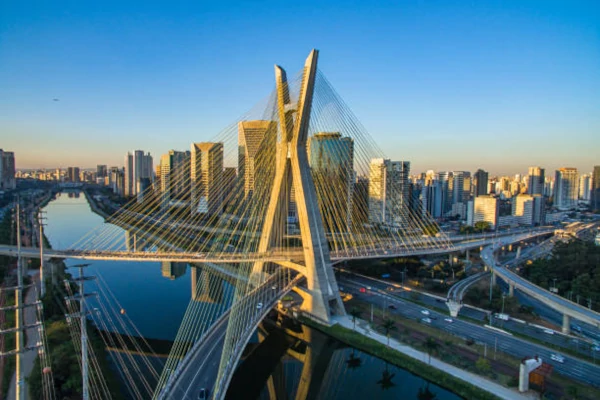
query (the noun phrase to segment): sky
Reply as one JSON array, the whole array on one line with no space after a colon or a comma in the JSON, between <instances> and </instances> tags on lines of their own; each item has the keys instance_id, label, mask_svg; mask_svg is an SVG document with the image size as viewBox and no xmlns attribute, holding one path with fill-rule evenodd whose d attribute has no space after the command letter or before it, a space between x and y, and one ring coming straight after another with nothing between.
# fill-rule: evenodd
<instances>
[{"instance_id":1,"label":"sky","mask_svg":"<svg viewBox=\"0 0 600 400\"><path fill-rule=\"evenodd\" d=\"M170 149L187 150L192 142L208 141L271 92L274 86L273 64L298 72L312 47L320 50L319 68L390 159L411 161L411 171L485 169L494 174L526 173L528 166L539 165L551 170L568 165L586 173L600 163L600 1L480 1L264 1L106 1L101 2L5 0L0 2L0 148L15 152L17 168L94 167L98 164L122 166L124 154L137 148L151 152L157 160Z\"/></svg>"}]
</instances>

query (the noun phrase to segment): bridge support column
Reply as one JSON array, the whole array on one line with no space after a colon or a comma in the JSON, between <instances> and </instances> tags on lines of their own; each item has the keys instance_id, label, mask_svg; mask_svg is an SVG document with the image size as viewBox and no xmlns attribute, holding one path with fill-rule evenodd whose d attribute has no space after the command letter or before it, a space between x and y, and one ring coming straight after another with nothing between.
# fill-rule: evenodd
<instances>
[{"instance_id":1,"label":"bridge support column","mask_svg":"<svg viewBox=\"0 0 600 400\"><path fill-rule=\"evenodd\" d=\"M452 253L449 253L448 258L448 264L452 266L453 264L453 257Z\"/></svg>"},{"instance_id":2,"label":"bridge support column","mask_svg":"<svg viewBox=\"0 0 600 400\"><path fill-rule=\"evenodd\" d=\"M461 308L462 308L462 304L459 303L452 300L448 300L446 303L447 306L449 310L451 316L455 318L458 317L458 314Z\"/></svg>"},{"instance_id":3,"label":"bridge support column","mask_svg":"<svg viewBox=\"0 0 600 400\"><path fill-rule=\"evenodd\" d=\"M536 369L542 365L542 360L536 356L536 358L523 360L520 365L519 378L519 392L525 392L529 390L529 376L530 372Z\"/></svg>"},{"instance_id":4,"label":"bridge support column","mask_svg":"<svg viewBox=\"0 0 600 400\"><path fill-rule=\"evenodd\" d=\"M515 289L514 285L509 284L509 290L508 295L509 297L513 297L514 295L514 289Z\"/></svg>"},{"instance_id":5,"label":"bridge support column","mask_svg":"<svg viewBox=\"0 0 600 400\"><path fill-rule=\"evenodd\" d=\"M562 332L565 334L570 334L571 330L570 329L570 316L566 314L563 314L563 319Z\"/></svg>"}]
</instances>

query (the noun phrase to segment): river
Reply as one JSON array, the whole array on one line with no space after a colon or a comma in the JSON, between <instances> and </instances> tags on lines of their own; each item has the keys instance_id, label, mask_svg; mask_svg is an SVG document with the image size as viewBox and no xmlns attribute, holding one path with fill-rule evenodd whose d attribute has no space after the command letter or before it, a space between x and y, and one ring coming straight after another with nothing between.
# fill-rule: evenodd
<instances>
[{"instance_id":1,"label":"river","mask_svg":"<svg viewBox=\"0 0 600 400\"><path fill-rule=\"evenodd\" d=\"M272 333L259 345L257 336L251 344L252 351L241 364L232 382L232 386L245 388L240 394L231 389L228 398L269 399L269 392L279 393L278 397L294 398L298 391L305 387L309 387L308 397L323 399L427 399L452 400L461 398L402 369L389 365L377 358L352 349L318 332L302 326L306 339L299 348L292 338L284 332L276 329L269 329ZM86 275L97 275L106 282L122 308L144 337L173 341L191 298L190 268L183 266L169 267L156 262L102 261L91 261L86 269ZM84 194L77 192L62 192L45 207L47 222L45 233L53 248L66 248L104 224L103 218L92 212ZM320 368L310 368L311 374L306 374L303 363L299 361L298 352L310 352ZM78 272L73 266L82 263L78 260L67 260L66 264L75 276ZM122 242L126 241L126 232L122 229Z\"/></svg>"}]
</instances>

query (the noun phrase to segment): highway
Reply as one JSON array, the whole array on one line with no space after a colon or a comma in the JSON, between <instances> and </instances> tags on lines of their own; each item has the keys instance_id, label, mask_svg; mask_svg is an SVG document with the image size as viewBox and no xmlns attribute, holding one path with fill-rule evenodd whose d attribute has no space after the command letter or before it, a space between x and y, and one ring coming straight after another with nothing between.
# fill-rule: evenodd
<instances>
[{"instance_id":1,"label":"highway","mask_svg":"<svg viewBox=\"0 0 600 400\"><path fill-rule=\"evenodd\" d=\"M482 344L488 344L488 354L492 354L495 346L501 351L520 359L537 355L541 357L545 363L551 364L556 372L573 379L600 388L600 366L566 355L564 364L549 359L551 354L558 354L555 350L503 333L472 323L454 318L452 323L446 322L447 315L429 309L431 321L430 325L453 335L465 338L470 338ZM339 282L344 285L346 291L351 293L357 298L373 304L379 309L385 308L387 312L400 315L403 317L415 320L421 320L424 316L421 312L424 307L399 298L394 294L371 285L372 289L363 294L358 290L364 286L364 282L348 278L344 278ZM389 309L389 304L395 304L396 310Z\"/></svg>"},{"instance_id":2,"label":"highway","mask_svg":"<svg viewBox=\"0 0 600 400\"><path fill-rule=\"evenodd\" d=\"M454 301L461 304L464 294L468 289L471 285L482 279L487 275L489 275L489 272L485 271L484 272L480 272L470 276L456 283L452 286L448 292L447 298Z\"/></svg>"},{"instance_id":3,"label":"highway","mask_svg":"<svg viewBox=\"0 0 600 400\"><path fill-rule=\"evenodd\" d=\"M172 400L185 399L196 400L201 389L204 388L209 390L212 397L216 391L215 385L217 380L230 317L230 309L207 331L204 337L194 345L181 362L166 386L157 397L161 399L168 399ZM243 315L248 323L244 332L236 332L236 336L227 340L232 340L234 345L240 350L232 353L232 358L228 360L225 378L228 382L234 371L243 349L258 324L276 304L285 295L304 278L300 275L293 276L289 282L281 283L286 274L275 273L259 287L240 299L236 304L236 315ZM278 290L273 290L274 286Z\"/></svg>"},{"instance_id":4,"label":"highway","mask_svg":"<svg viewBox=\"0 0 600 400\"><path fill-rule=\"evenodd\" d=\"M552 331L552 334L546 332L548 329L532 324L523 321L511 319L507 321L497 319L492 316L491 325L503 328L508 331L517 333L531 338L540 341L574 351L588 357L600 359L600 352L592 352L592 344L583 340L579 340L571 336L564 335L559 331ZM345 288L344 284L347 280L345 276L355 283L363 284L363 287L370 287L389 292L389 287L394 287L393 295L397 297L414 303L415 301L422 304L426 307L445 311L447 307L445 301L442 297L415 291L403 290L399 290L394 283L387 283L367 277L363 277L352 274L343 274L339 281L341 287ZM487 317L490 313L464 304L459 313L459 317L466 317L476 321L485 322ZM547 311L557 314L556 321L562 320L562 317L551 309L546 308ZM524 296L519 291L514 294L518 296ZM581 325L585 328L585 324Z\"/></svg>"},{"instance_id":5,"label":"highway","mask_svg":"<svg viewBox=\"0 0 600 400\"><path fill-rule=\"evenodd\" d=\"M495 259L495 251L504 245L500 242L498 245L486 247L481 253L482 259L488 267L494 269L494 273L506 282L537 300L541 301L548 306L563 314L567 314L572 317L596 327L600 329L600 313L596 312L548 291L532 283L506 268L498 264Z\"/></svg>"}]
</instances>

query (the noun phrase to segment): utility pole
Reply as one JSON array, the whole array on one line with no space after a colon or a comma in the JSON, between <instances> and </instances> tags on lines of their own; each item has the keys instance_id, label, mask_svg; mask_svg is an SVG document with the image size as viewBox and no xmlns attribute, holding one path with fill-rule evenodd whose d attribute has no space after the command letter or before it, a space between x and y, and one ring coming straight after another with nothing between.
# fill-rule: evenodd
<instances>
[{"instance_id":1,"label":"utility pole","mask_svg":"<svg viewBox=\"0 0 600 400\"><path fill-rule=\"evenodd\" d=\"M82 384L83 382L82 396L83 400L89 400L89 392L88 363L87 340L86 317L85 309L84 286L84 279L83 266L79 266L80 274L80 280L79 286L80 298L80 314L82 349Z\"/></svg>"},{"instance_id":2,"label":"utility pole","mask_svg":"<svg viewBox=\"0 0 600 400\"><path fill-rule=\"evenodd\" d=\"M23 273L21 252L20 215L21 210L20 203L20 199L17 199L16 211L17 239L17 286L1 288L0 290L8 291L15 290L15 306L10 306L0 307L0 311L11 310L15 310L15 327L3 330L0 330L0 335L11 333L15 333L16 342L14 350L10 350L6 352L0 352L0 357L15 356L16 362L16 371L15 400L24 400L27 392L23 373L23 364L22 355L27 351L38 349L42 344L25 347L24 338L24 329L35 328L42 329L40 321L38 321L26 326L24 318L24 308L31 306L42 306L39 301L27 304L23 299L23 291L26 287L23 283Z\"/></svg>"},{"instance_id":3,"label":"utility pole","mask_svg":"<svg viewBox=\"0 0 600 400\"><path fill-rule=\"evenodd\" d=\"M96 293L84 294L84 282L88 280L92 280L96 278L92 276L84 276L83 268L88 266L90 264L78 264L78 265L71 266L75 268L79 268L80 273L78 278L72 279L79 285L79 292L78 296L67 297L66 301L75 301L79 300L79 313L75 313L70 315L71 318L79 317L81 326L81 352L82 386L82 400L89 400L89 378L88 347L88 341L86 325L86 318L88 313L86 310L85 297L96 296ZM65 284L68 285L68 281L65 280Z\"/></svg>"},{"instance_id":4,"label":"utility pole","mask_svg":"<svg viewBox=\"0 0 600 400\"><path fill-rule=\"evenodd\" d=\"M45 289L44 270L44 266L43 247L44 249L43 232L44 220L43 213L44 213L41 209L38 216L39 232L39 237L40 259L40 283L41 287L40 294L40 299L42 299L45 295L46 290Z\"/></svg>"},{"instance_id":5,"label":"utility pole","mask_svg":"<svg viewBox=\"0 0 600 400\"><path fill-rule=\"evenodd\" d=\"M23 273L22 268L21 245L20 214L20 198L17 198L16 214L17 236L17 286L15 290L15 304L16 308L15 312L16 346L16 400L24 400L26 391L24 378L22 375L23 362L22 357L24 349L23 314L24 310L23 305L23 298L22 294L23 286Z\"/></svg>"}]
</instances>

